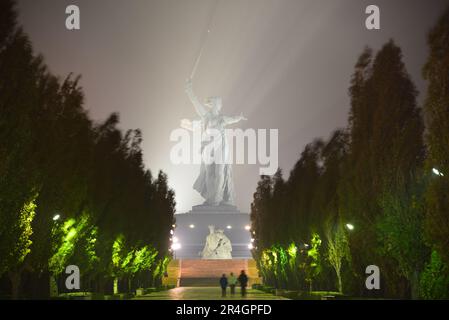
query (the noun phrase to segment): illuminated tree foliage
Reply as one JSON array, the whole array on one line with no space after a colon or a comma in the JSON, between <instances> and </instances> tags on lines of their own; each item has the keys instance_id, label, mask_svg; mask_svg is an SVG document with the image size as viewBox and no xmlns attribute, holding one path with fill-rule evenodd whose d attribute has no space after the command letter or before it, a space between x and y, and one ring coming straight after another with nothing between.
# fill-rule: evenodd
<instances>
[{"instance_id":1,"label":"illuminated tree foliage","mask_svg":"<svg viewBox=\"0 0 449 320\"><path fill-rule=\"evenodd\" d=\"M311 292L313 283L313 282L320 273L321 273L322 269L321 260L320 249L322 241L317 233L313 233L312 235L310 248L307 251L307 257L305 267L305 275L306 275L305 279L309 286Z\"/></svg>"},{"instance_id":2,"label":"illuminated tree foliage","mask_svg":"<svg viewBox=\"0 0 449 320\"><path fill-rule=\"evenodd\" d=\"M420 280L420 294L421 298L426 299L449 299L449 269L448 265L444 262L436 251L432 251L431 258L421 275Z\"/></svg>"},{"instance_id":3,"label":"illuminated tree foliage","mask_svg":"<svg viewBox=\"0 0 449 320\"><path fill-rule=\"evenodd\" d=\"M317 140L306 146L290 175L288 180L284 181L280 171L272 178L263 176L254 195L251 212L252 228L255 248L253 252L266 283L279 288L300 289L309 291L313 288L321 288L326 280L322 275L322 270L331 268L324 264L325 254L320 234L325 234L324 222L334 218L338 213L337 181L341 171L345 137L343 131L337 131L332 136L331 140L327 143L321 140Z\"/></svg>"},{"instance_id":4,"label":"illuminated tree foliage","mask_svg":"<svg viewBox=\"0 0 449 320\"><path fill-rule=\"evenodd\" d=\"M0 264L0 273L8 272L11 283L11 292L13 297L18 297L21 280L20 274L23 268L23 262L30 252L30 247L32 243L30 239L33 231L31 227L31 224L35 216L35 212L36 206L33 198L30 202L25 204L18 214L17 219L13 225L10 225L8 230L3 230L0 239L1 249L3 255Z\"/></svg>"},{"instance_id":5,"label":"illuminated tree foliage","mask_svg":"<svg viewBox=\"0 0 449 320\"><path fill-rule=\"evenodd\" d=\"M10 229L2 232L1 244L2 248L2 252L4 252L4 259L1 260L0 264L1 268L0 271L2 273L8 270L8 267L13 266L13 267L20 266L23 262L25 258L30 252L31 240L30 240L32 232L31 224L35 214L36 206L33 199L28 203L25 204L18 214L16 222ZM5 240L11 240L8 242Z\"/></svg>"},{"instance_id":6,"label":"illuminated tree foliage","mask_svg":"<svg viewBox=\"0 0 449 320\"><path fill-rule=\"evenodd\" d=\"M62 280L67 265L74 264L80 268L82 279L82 290L111 293L114 276L120 275L123 290L127 292L139 286L157 285L168 263L170 230L174 222L175 203L173 191L169 188L167 176L161 171L155 177L144 167L141 146L143 137L139 129L123 132L118 128L119 116L114 113L103 122L95 123L90 119L84 105L84 94L79 84L80 78L69 75L63 81L49 72L42 57L34 54L30 41L17 24L14 1L0 1L0 275L3 279L0 291L13 297L47 298L49 294L49 276ZM114 243L121 234L124 245L120 265L114 265L113 257Z\"/></svg>"},{"instance_id":7,"label":"illuminated tree foliage","mask_svg":"<svg viewBox=\"0 0 449 320\"><path fill-rule=\"evenodd\" d=\"M332 228L332 226L328 225L326 234L327 240L327 246L326 257L329 263L334 269L337 277L338 291L343 294L343 286L342 277L341 273L344 260L350 261L350 256L348 238L347 232L344 227L342 223L338 223L336 228Z\"/></svg>"},{"instance_id":8,"label":"illuminated tree foliage","mask_svg":"<svg viewBox=\"0 0 449 320\"><path fill-rule=\"evenodd\" d=\"M280 171L272 177L262 176L257 187L251 209L252 232L255 247L253 253L266 284L279 288L293 288L300 290L312 290L335 290L356 296L371 296L398 298L446 298L449 291L448 269L449 209L449 117L449 11L447 11L429 34L430 55L424 70L424 77L430 81L424 108L427 128L426 134L421 110L416 101L417 92L403 63L401 49L391 40L376 53L366 47L356 63L349 90L351 105L347 128L335 131L327 141L318 139L306 145L288 178L284 180ZM366 267L372 264L379 266L382 271L380 291L370 291L365 288ZM286 263L280 258L287 255Z\"/></svg>"}]
</instances>

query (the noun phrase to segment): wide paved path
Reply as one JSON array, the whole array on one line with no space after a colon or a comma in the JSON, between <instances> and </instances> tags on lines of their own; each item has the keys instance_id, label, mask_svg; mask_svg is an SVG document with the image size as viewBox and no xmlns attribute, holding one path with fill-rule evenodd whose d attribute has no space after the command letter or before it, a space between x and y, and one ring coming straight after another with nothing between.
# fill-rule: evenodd
<instances>
[{"instance_id":1,"label":"wide paved path","mask_svg":"<svg viewBox=\"0 0 449 320\"><path fill-rule=\"evenodd\" d=\"M223 298L221 296L221 289L217 287L179 287L166 291L156 292L146 295L133 298L136 300L243 300L288 300L288 299L270 294L257 290L249 289L245 298L240 297L240 290L236 288L236 296L231 297L228 290L227 297Z\"/></svg>"}]
</instances>

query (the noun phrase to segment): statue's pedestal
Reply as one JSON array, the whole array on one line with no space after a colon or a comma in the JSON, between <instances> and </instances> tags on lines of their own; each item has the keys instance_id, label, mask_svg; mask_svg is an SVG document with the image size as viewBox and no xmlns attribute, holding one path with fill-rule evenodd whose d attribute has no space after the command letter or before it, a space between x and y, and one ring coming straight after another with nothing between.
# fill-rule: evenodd
<instances>
[{"instance_id":1,"label":"statue's pedestal","mask_svg":"<svg viewBox=\"0 0 449 320\"><path fill-rule=\"evenodd\" d=\"M225 235L230 239L232 246L232 255L233 259L240 258L251 258L251 253L248 246L251 242L251 235L249 230L247 229L250 224L250 219L249 214L240 212L235 206L227 205L213 206L203 205L193 206L191 211L183 214L175 214L176 223L175 235L182 247L175 252L176 258L185 259L201 259L200 252L204 249L206 238L209 233L208 225L214 225L216 229L222 229Z\"/></svg>"},{"instance_id":2,"label":"statue's pedestal","mask_svg":"<svg viewBox=\"0 0 449 320\"><path fill-rule=\"evenodd\" d=\"M240 214L240 212L235 205L221 205L217 206L203 205L197 205L192 207L192 210L187 213L212 213L216 214L227 213L235 213Z\"/></svg>"}]
</instances>

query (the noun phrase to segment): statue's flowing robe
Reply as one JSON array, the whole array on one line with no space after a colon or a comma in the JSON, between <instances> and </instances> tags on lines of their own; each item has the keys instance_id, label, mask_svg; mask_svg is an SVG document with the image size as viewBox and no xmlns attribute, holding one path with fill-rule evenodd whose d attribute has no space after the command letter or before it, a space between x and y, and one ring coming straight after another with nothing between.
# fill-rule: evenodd
<instances>
[{"instance_id":1,"label":"statue's flowing robe","mask_svg":"<svg viewBox=\"0 0 449 320\"><path fill-rule=\"evenodd\" d=\"M203 131L201 153L203 158L200 169L200 173L194 184L193 188L205 199L205 203L209 205L234 204L234 189L232 175L232 166L229 161L229 147L225 133L225 123L221 115L216 116L208 114L202 119ZM207 163L203 159L212 158L219 156L222 161ZM214 129L219 132L219 136L213 139L208 129Z\"/></svg>"}]
</instances>

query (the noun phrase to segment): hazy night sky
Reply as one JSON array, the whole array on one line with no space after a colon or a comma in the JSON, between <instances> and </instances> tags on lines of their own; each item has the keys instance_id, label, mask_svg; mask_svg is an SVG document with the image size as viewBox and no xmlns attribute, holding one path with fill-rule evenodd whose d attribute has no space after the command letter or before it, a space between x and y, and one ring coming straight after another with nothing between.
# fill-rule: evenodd
<instances>
[{"instance_id":1,"label":"hazy night sky","mask_svg":"<svg viewBox=\"0 0 449 320\"><path fill-rule=\"evenodd\" d=\"M223 113L229 115L243 114L249 119L239 127L246 128L279 128L279 164L287 177L305 145L317 137L327 138L334 129L346 126L349 108L348 87L354 64L364 47L368 45L377 50L392 37L402 49L406 66L420 93L426 87L421 77L421 69L427 56L426 35L449 2L441 0L400 1L318 0L219 0L212 22L211 34L207 41L194 81L194 90L201 99L213 95L222 96L224 101ZM202 202L201 197L191 188L199 172L199 165L171 165L169 157L170 148L175 144L169 141L170 132L179 126L180 118L198 118L184 91L184 84L191 71L216 0L94 0L19 0L20 20L31 39L37 53L42 53L51 71L63 77L72 72L83 75L81 81L86 97L86 106L94 120L103 121L111 112L120 112L122 129L139 128L143 130L143 146L145 162L155 175L160 168L169 175L169 183L175 189L178 213L189 210L191 206ZM234 179L239 210L248 212L258 179L259 165L234 165ZM81 12L81 31L68 31L65 27L65 7L70 4L79 5ZM370 4L379 5L381 12L381 31L369 31L365 29L365 8Z\"/></svg>"}]
</instances>

